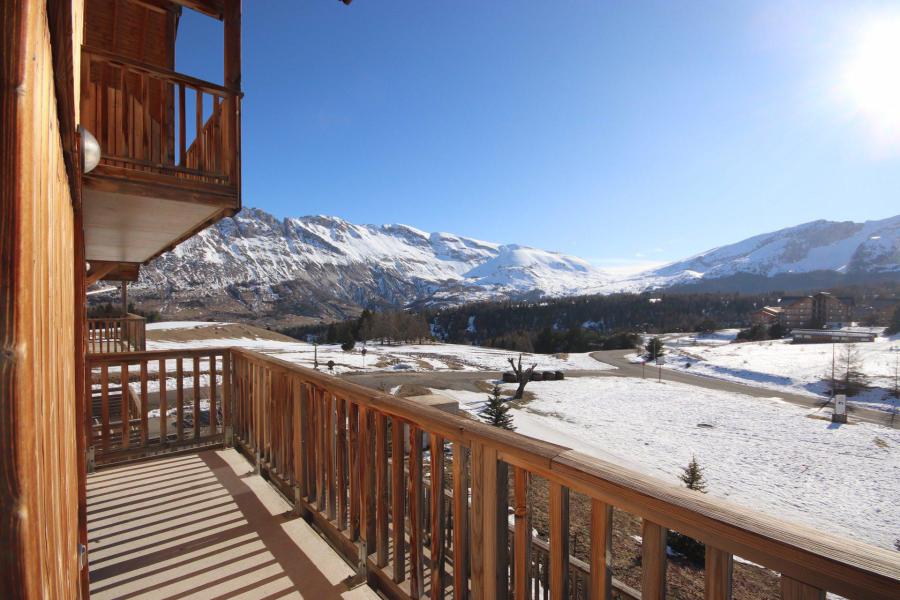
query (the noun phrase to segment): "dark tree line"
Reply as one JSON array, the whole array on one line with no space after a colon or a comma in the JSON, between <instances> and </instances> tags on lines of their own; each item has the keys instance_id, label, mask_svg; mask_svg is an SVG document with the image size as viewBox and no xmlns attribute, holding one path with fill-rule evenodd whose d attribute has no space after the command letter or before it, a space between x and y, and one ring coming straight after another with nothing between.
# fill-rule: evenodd
<instances>
[{"instance_id":1,"label":"dark tree line","mask_svg":"<svg viewBox=\"0 0 900 600\"><path fill-rule=\"evenodd\" d=\"M285 328L282 333L300 339L311 337L320 342L332 344L339 343L351 348L354 342L370 341L385 344L392 343L421 342L431 339L430 329L423 315L409 312L372 312L365 309L359 318L334 323L308 326Z\"/></svg>"}]
</instances>

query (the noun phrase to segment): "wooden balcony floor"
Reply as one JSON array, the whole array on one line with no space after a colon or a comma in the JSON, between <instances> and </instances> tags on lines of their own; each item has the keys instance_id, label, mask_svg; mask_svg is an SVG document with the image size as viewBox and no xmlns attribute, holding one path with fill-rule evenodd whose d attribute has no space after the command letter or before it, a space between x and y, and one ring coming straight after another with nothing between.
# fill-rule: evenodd
<instances>
[{"instance_id":1,"label":"wooden balcony floor","mask_svg":"<svg viewBox=\"0 0 900 600\"><path fill-rule=\"evenodd\" d=\"M253 475L251 465L233 449L211 450L104 469L89 476L87 485L91 584L91 598L263 598L366 599L379 597L365 585L350 590L345 582L354 572L303 519L291 515L291 506L258 475Z\"/></svg>"}]
</instances>

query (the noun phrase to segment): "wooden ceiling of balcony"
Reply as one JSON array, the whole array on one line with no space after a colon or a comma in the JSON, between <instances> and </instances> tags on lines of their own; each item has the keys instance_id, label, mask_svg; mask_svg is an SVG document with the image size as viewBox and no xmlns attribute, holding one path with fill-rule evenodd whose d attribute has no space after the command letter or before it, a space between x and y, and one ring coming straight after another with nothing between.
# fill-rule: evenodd
<instances>
[{"instance_id":1,"label":"wooden ceiling of balcony","mask_svg":"<svg viewBox=\"0 0 900 600\"><path fill-rule=\"evenodd\" d=\"M128 58L149 64L170 69L174 67L175 36L181 8L173 3L160 0L87 0L85 7L85 44L91 47L102 48Z\"/></svg>"},{"instance_id":2,"label":"wooden ceiling of balcony","mask_svg":"<svg viewBox=\"0 0 900 600\"><path fill-rule=\"evenodd\" d=\"M142 263L169 249L198 230L223 216L225 209L214 204L182 202L160 198L106 192L93 189L85 189L84 222L87 261L108 261L120 263Z\"/></svg>"}]
</instances>

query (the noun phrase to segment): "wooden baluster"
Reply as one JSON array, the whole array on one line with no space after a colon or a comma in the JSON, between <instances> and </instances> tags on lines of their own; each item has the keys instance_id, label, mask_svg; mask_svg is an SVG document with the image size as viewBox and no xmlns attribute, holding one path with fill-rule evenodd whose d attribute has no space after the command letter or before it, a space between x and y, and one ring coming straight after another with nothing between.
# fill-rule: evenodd
<instances>
[{"instance_id":1,"label":"wooden baluster","mask_svg":"<svg viewBox=\"0 0 900 600\"><path fill-rule=\"evenodd\" d=\"M201 413L200 406L200 360L199 356L194 356L193 359L193 436L195 442L200 440L200 417Z\"/></svg>"},{"instance_id":2,"label":"wooden baluster","mask_svg":"<svg viewBox=\"0 0 900 600\"><path fill-rule=\"evenodd\" d=\"M196 127L194 145L197 163L196 168L201 171L205 170L206 166L203 160L203 141L202 137L203 117L203 102L202 98L203 94L201 90L196 89L195 123Z\"/></svg>"},{"instance_id":3,"label":"wooden baluster","mask_svg":"<svg viewBox=\"0 0 900 600\"><path fill-rule=\"evenodd\" d=\"M782 574L781 579L781 598L784 600L824 600L826 596L825 591L786 576Z\"/></svg>"},{"instance_id":4,"label":"wooden baluster","mask_svg":"<svg viewBox=\"0 0 900 600\"><path fill-rule=\"evenodd\" d=\"M404 466L404 434L405 424L397 418L392 418L391 462L392 508L393 581L399 583L405 580L405 514L404 505L405 491L404 481L405 477Z\"/></svg>"},{"instance_id":5,"label":"wooden baluster","mask_svg":"<svg viewBox=\"0 0 900 600\"><path fill-rule=\"evenodd\" d=\"M295 501L298 501L306 496L306 482L304 456L304 429L305 411L303 407L302 383L297 377L292 377L291 383L292 411L292 429L293 437L292 441L293 463L293 481L296 491Z\"/></svg>"},{"instance_id":6,"label":"wooden baluster","mask_svg":"<svg viewBox=\"0 0 900 600\"><path fill-rule=\"evenodd\" d=\"M527 494L529 485L530 475L526 470L520 467L515 467L515 488L514 492L515 502L514 512L515 518L514 584L514 592L516 600L525 600L530 597L531 586L529 565L531 561L530 555L532 543L530 511L527 500Z\"/></svg>"},{"instance_id":7,"label":"wooden baluster","mask_svg":"<svg viewBox=\"0 0 900 600\"><path fill-rule=\"evenodd\" d=\"M347 474L346 470L347 462L347 401L343 398L337 396L336 401L336 489L338 496L338 507L337 514L338 530L344 530L347 526L348 511L347 502Z\"/></svg>"},{"instance_id":8,"label":"wooden baluster","mask_svg":"<svg viewBox=\"0 0 900 600\"><path fill-rule=\"evenodd\" d=\"M409 428L410 445L409 462L408 498L408 507L410 526L409 536L410 540L410 595L417 599L422 596L424 588L424 575L422 535L423 530L422 513L422 486L422 454L423 446L422 431L411 424Z\"/></svg>"},{"instance_id":9,"label":"wooden baluster","mask_svg":"<svg viewBox=\"0 0 900 600\"><path fill-rule=\"evenodd\" d=\"M317 488L318 492L317 509L320 513L325 513L327 500L326 463L325 457L326 439L325 430L326 432L324 402L324 394L323 390L316 388L315 392L316 416L317 456Z\"/></svg>"},{"instance_id":10,"label":"wooden baluster","mask_svg":"<svg viewBox=\"0 0 900 600\"><path fill-rule=\"evenodd\" d=\"M666 570L667 566L666 547L667 530L659 525L644 519L642 529L642 586L641 591L643 600L664 600L666 593Z\"/></svg>"},{"instance_id":11,"label":"wooden baluster","mask_svg":"<svg viewBox=\"0 0 900 600\"><path fill-rule=\"evenodd\" d=\"M101 434L103 451L108 451L109 447L109 387L108 364L104 362L101 366L101 422L102 430Z\"/></svg>"},{"instance_id":12,"label":"wooden baluster","mask_svg":"<svg viewBox=\"0 0 900 600\"><path fill-rule=\"evenodd\" d=\"M327 390L323 390L324 428L325 464L326 474L325 479L326 483L327 495L326 501L327 505L327 518L333 521L336 517L336 493L334 459L333 452L335 439L334 430L334 407L333 394Z\"/></svg>"},{"instance_id":13,"label":"wooden baluster","mask_svg":"<svg viewBox=\"0 0 900 600\"><path fill-rule=\"evenodd\" d=\"M314 502L316 497L316 456L315 435L314 431L315 425L315 416L314 389L309 383L304 382L301 392L302 400L302 406L305 428L304 450L306 470L307 498L310 503Z\"/></svg>"},{"instance_id":14,"label":"wooden baluster","mask_svg":"<svg viewBox=\"0 0 900 600\"><path fill-rule=\"evenodd\" d=\"M389 525L388 452L387 417L381 413L374 414L375 422L375 466L376 542L376 565L381 568L387 566L389 551Z\"/></svg>"},{"instance_id":15,"label":"wooden baluster","mask_svg":"<svg viewBox=\"0 0 900 600\"><path fill-rule=\"evenodd\" d=\"M175 84L168 82L165 85L166 94L165 95L166 117L164 126L163 126L166 143L165 148L165 161L167 165L175 165L174 152L174 94Z\"/></svg>"},{"instance_id":16,"label":"wooden baluster","mask_svg":"<svg viewBox=\"0 0 900 600\"><path fill-rule=\"evenodd\" d=\"M550 593L552 598L568 598L569 590L569 582L568 578L569 568L569 489L556 482L550 482Z\"/></svg>"},{"instance_id":17,"label":"wooden baluster","mask_svg":"<svg viewBox=\"0 0 900 600\"><path fill-rule=\"evenodd\" d=\"M158 378L159 386L159 441L162 445L166 445L168 436L167 427L167 412L168 408L167 387L166 364L166 358L159 359L159 374Z\"/></svg>"},{"instance_id":18,"label":"wooden baluster","mask_svg":"<svg viewBox=\"0 0 900 600\"><path fill-rule=\"evenodd\" d=\"M221 173L220 155L221 141L220 116L220 102L221 98L217 95L212 96L213 101L212 114L210 121L213 129L209 145L211 158L209 169L216 174Z\"/></svg>"},{"instance_id":19,"label":"wooden baluster","mask_svg":"<svg viewBox=\"0 0 900 600\"><path fill-rule=\"evenodd\" d=\"M732 594L733 556L730 554L706 544L705 551L705 600L731 600Z\"/></svg>"},{"instance_id":20,"label":"wooden baluster","mask_svg":"<svg viewBox=\"0 0 900 600\"><path fill-rule=\"evenodd\" d=\"M130 447L130 414L129 391L129 365L123 362L120 368L121 376L121 410L120 408L122 431L121 445L124 449Z\"/></svg>"},{"instance_id":21,"label":"wooden baluster","mask_svg":"<svg viewBox=\"0 0 900 600\"><path fill-rule=\"evenodd\" d=\"M508 591L507 492L508 485L506 464L498 459L497 449L480 443L474 443L472 450L472 516L471 527L472 551L471 564L472 592L475 597L490 600L506 596Z\"/></svg>"},{"instance_id":22,"label":"wooden baluster","mask_svg":"<svg viewBox=\"0 0 900 600\"><path fill-rule=\"evenodd\" d=\"M178 92L179 114L178 123L179 131L178 135L179 139L179 164L184 167L188 166L186 159L186 114L185 87L184 83L178 83Z\"/></svg>"},{"instance_id":23,"label":"wooden baluster","mask_svg":"<svg viewBox=\"0 0 900 600\"><path fill-rule=\"evenodd\" d=\"M612 523L613 511L612 506L592 498L591 528L590 595L590 600L609 600L612 596Z\"/></svg>"},{"instance_id":24,"label":"wooden baluster","mask_svg":"<svg viewBox=\"0 0 900 600\"><path fill-rule=\"evenodd\" d=\"M184 428L184 386L183 357L178 357L176 361L176 419L177 441L181 442L183 440Z\"/></svg>"},{"instance_id":25,"label":"wooden baluster","mask_svg":"<svg viewBox=\"0 0 900 600\"><path fill-rule=\"evenodd\" d=\"M349 406L349 417L348 421L349 435L349 450L350 454L349 495L350 504L349 509L349 536L352 542L358 540L360 533L360 475L359 418L359 406L352 402Z\"/></svg>"},{"instance_id":26,"label":"wooden baluster","mask_svg":"<svg viewBox=\"0 0 900 600\"><path fill-rule=\"evenodd\" d=\"M431 434L431 534L431 600L442 600L444 596L444 568L445 564L444 547L444 529L443 525L445 517L444 498L444 438L436 434Z\"/></svg>"},{"instance_id":27,"label":"wooden baluster","mask_svg":"<svg viewBox=\"0 0 900 600\"><path fill-rule=\"evenodd\" d=\"M149 412L148 400L148 377L147 360L140 360L140 392L141 396L140 403L140 408L141 412L140 419L140 436L142 445L147 446L149 443L148 410Z\"/></svg>"},{"instance_id":28,"label":"wooden baluster","mask_svg":"<svg viewBox=\"0 0 900 600\"><path fill-rule=\"evenodd\" d=\"M233 390L233 380L230 351L225 351L222 355L222 376L223 380L222 384L223 426L227 437L233 436L233 421L232 406L233 400L232 396ZM231 444L234 440L226 439L226 443Z\"/></svg>"},{"instance_id":29,"label":"wooden baluster","mask_svg":"<svg viewBox=\"0 0 900 600\"><path fill-rule=\"evenodd\" d=\"M209 432L212 437L217 434L217 407L216 402L217 396L216 392L217 388L216 362L216 356L212 353L209 357L209 419L210 427Z\"/></svg>"},{"instance_id":30,"label":"wooden baluster","mask_svg":"<svg viewBox=\"0 0 900 600\"><path fill-rule=\"evenodd\" d=\"M468 529L469 514L468 501L469 490L468 481L468 457L466 448L459 442L453 442L453 462L452 467L453 489L453 514L454 518L453 535L454 600L466 600L468 596L468 552L469 548Z\"/></svg>"}]
</instances>

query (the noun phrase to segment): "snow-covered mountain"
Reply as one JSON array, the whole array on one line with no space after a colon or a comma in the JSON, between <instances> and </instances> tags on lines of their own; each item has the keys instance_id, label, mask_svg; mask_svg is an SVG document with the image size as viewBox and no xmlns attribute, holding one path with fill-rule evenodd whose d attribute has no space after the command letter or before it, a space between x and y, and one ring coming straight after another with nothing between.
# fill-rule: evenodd
<instances>
[{"instance_id":1,"label":"snow-covered mountain","mask_svg":"<svg viewBox=\"0 0 900 600\"><path fill-rule=\"evenodd\" d=\"M642 274L637 278L650 286L664 286L686 283L700 279L716 279L741 274L749 274L770 277L778 275L830 271L845 274L900 272L900 215L886 219L859 223L820 220L752 237L737 243L713 249Z\"/></svg>"},{"instance_id":2,"label":"snow-covered mountain","mask_svg":"<svg viewBox=\"0 0 900 600\"><path fill-rule=\"evenodd\" d=\"M210 312L221 316L250 314L276 322L295 321L300 317L339 317L357 312L362 307L404 306L411 303L438 304L527 295L554 296L603 291L614 279L579 258L517 245L501 245L445 233L427 233L405 225L356 225L336 217L316 216L279 220L259 209L246 209L234 218L221 221L143 268L140 281L132 286L132 296L171 315L194 316Z\"/></svg>"},{"instance_id":3,"label":"snow-covered mountain","mask_svg":"<svg viewBox=\"0 0 900 600\"><path fill-rule=\"evenodd\" d=\"M141 280L131 287L132 296L148 308L158 308L171 317L251 318L276 325L301 322L306 319L340 318L357 313L363 306L372 308L456 304L480 300L636 291L700 281L711 281L741 274L769 277L781 274L829 271L846 274L900 272L900 217L862 223L819 221L749 238L628 278L615 277L578 258L518 245L502 245L445 233L427 233L405 225L356 225L336 217L316 216L279 220L261 210L251 208L200 233L142 269Z\"/></svg>"}]
</instances>

